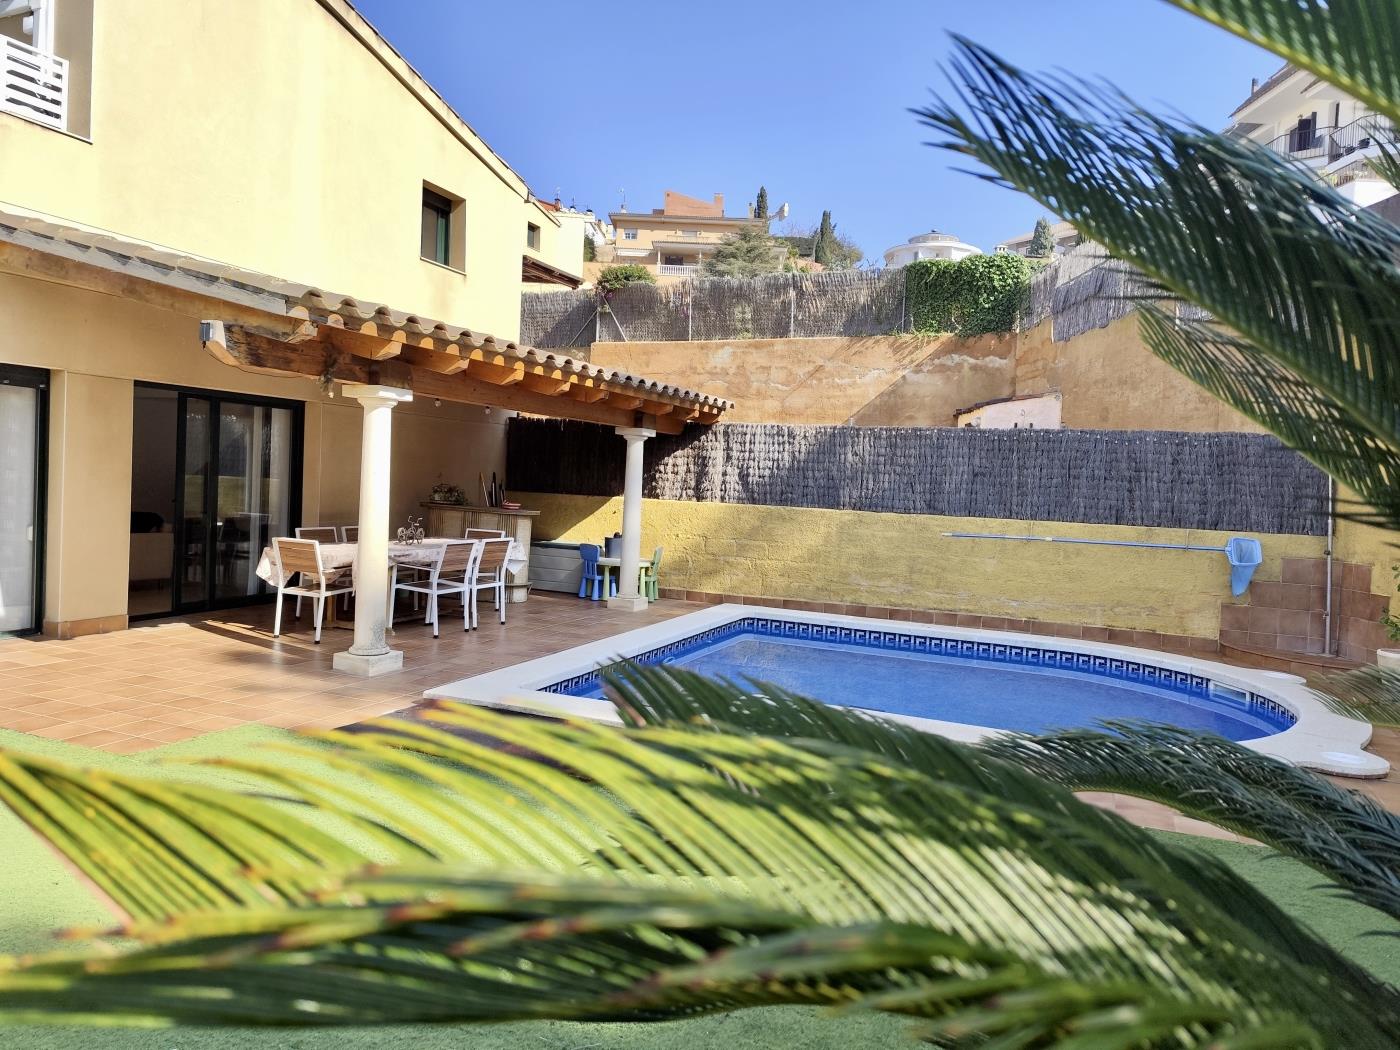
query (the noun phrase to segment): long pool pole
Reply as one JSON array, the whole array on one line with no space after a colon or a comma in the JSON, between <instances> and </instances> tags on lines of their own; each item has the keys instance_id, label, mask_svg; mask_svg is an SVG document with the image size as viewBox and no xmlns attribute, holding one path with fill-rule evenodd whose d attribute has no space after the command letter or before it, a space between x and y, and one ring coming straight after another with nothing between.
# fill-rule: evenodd
<instances>
[{"instance_id":1,"label":"long pool pole","mask_svg":"<svg viewBox=\"0 0 1400 1050\"><path fill-rule=\"evenodd\" d=\"M946 538L1004 540L1114 546L1161 549L1200 551L1222 553L1228 551L1225 547L1179 544L1155 543L1150 542L1025 535L968 533L964 532L945 532L941 535Z\"/></svg>"}]
</instances>

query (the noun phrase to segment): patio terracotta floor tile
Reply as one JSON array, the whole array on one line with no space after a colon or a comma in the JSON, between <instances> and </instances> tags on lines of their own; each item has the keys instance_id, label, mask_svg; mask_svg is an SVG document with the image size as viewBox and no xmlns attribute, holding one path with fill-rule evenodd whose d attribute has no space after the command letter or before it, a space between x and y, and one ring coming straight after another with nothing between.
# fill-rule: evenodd
<instances>
[{"instance_id":1,"label":"patio terracotta floor tile","mask_svg":"<svg viewBox=\"0 0 1400 1050\"><path fill-rule=\"evenodd\" d=\"M121 725L121 732L128 735L139 736L148 736L153 733L180 727L176 727L171 724L152 719L141 719Z\"/></svg>"},{"instance_id":2,"label":"patio terracotta floor tile","mask_svg":"<svg viewBox=\"0 0 1400 1050\"><path fill-rule=\"evenodd\" d=\"M161 746L165 742L137 737L121 737L108 743L101 745L101 749L110 753L121 754L131 754L148 750Z\"/></svg>"},{"instance_id":3,"label":"patio terracotta floor tile","mask_svg":"<svg viewBox=\"0 0 1400 1050\"><path fill-rule=\"evenodd\" d=\"M60 738L54 737L52 733L43 734L56 739L65 739L68 743L91 748L103 748L108 745L118 742L133 739L130 735L111 730L92 730L80 735Z\"/></svg>"},{"instance_id":4,"label":"patio terracotta floor tile","mask_svg":"<svg viewBox=\"0 0 1400 1050\"><path fill-rule=\"evenodd\" d=\"M90 727L92 729L115 729L133 724L140 720L140 716L128 711L114 710L86 715L74 724Z\"/></svg>"},{"instance_id":5,"label":"patio terracotta floor tile","mask_svg":"<svg viewBox=\"0 0 1400 1050\"><path fill-rule=\"evenodd\" d=\"M146 731L137 734L143 739L160 743L172 743L177 742L201 735L201 730L190 727L172 726L168 725L156 730ZM123 731L129 731L131 727L123 727Z\"/></svg>"},{"instance_id":6,"label":"patio terracotta floor tile","mask_svg":"<svg viewBox=\"0 0 1400 1050\"><path fill-rule=\"evenodd\" d=\"M0 718L0 728L7 729L18 732L37 733L43 730L63 723L58 719L41 715L34 715L9 718Z\"/></svg>"},{"instance_id":7,"label":"patio terracotta floor tile","mask_svg":"<svg viewBox=\"0 0 1400 1050\"><path fill-rule=\"evenodd\" d=\"M81 712L86 710L84 705L57 700L36 699L31 702L22 702L14 705L15 709L22 710L26 713L68 718L81 717Z\"/></svg>"}]
</instances>

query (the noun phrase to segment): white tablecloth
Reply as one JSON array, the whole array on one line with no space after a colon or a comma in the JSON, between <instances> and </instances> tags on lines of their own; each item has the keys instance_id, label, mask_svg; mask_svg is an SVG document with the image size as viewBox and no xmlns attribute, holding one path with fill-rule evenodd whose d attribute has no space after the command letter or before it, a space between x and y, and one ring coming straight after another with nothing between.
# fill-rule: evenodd
<instances>
[{"instance_id":1,"label":"white tablecloth","mask_svg":"<svg viewBox=\"0 0 1400 1050\"><path fill-rule=\"evenodd\" d=\"M405 565L428 564L434 560L437 548L450 543L472 542L463 539L428 537L420 544L406 544L393 541L388 544L390 561ZM355 569L358 545L354 543L322 543L320 547L322 564L328 570ZM284 581L279 580L271 547L265 547L256 569L256 575L274 588ZM526 558L523 548L513 539L505 564L508 573L515 573L525 566Z\"/></svg>"}]
</instances>

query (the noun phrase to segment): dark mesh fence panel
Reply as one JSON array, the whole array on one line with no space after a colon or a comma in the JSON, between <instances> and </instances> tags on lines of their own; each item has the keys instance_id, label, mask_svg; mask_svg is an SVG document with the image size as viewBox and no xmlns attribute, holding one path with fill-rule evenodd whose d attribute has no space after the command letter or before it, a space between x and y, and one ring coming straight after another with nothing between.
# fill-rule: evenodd
<instances>
[{"instance_id":1,"label":"dark mesh fence panel","mask_svg":"<svg viewBox=\"0 0 1400 1050\"><path fill-rule=\"evenodd\" d=\"M887 428L729 424L690 428L680 436L658 436L646 445L646 494L651 498L904 513L1315 535L1325 534L1326 475L1269 435L1165 432ZM510 421L507 472L512 490L606 496L621 494L624 443L608 428L581 423L519 418Z\"/></svg>"}]
</instances>

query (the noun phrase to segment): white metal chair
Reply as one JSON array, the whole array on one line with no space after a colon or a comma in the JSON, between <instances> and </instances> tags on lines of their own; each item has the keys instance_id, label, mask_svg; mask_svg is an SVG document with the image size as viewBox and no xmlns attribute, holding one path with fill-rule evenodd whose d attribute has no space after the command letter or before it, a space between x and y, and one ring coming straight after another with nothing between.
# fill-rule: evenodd
<instances>
[{"instance_id":1,"label":"white metal chair","mask_svg":"<svg viewBox=\"0 0 1400 1050\"><path fill-rule=\"evenodd\" d=\"M328 543L333 544L339 542L338 532L335 526L317 526L315 527L298 527L294 530L296 538L314 540L320 543ZM299 595L296 602L295 613L296 618L300 619L302 599Z\"/></svg>"},{"instance_id":2,"label":"white metal chair","mask_svg":"<svg viewBox=\"0 0 1400 1050\"><path fill-rule=\"evenodd\" d=\"M467 528L463 536L468 539L481 540L501 538L506 536L505 531L483 529Z\"/></svg>"},{"instance_id":3,"label":"white metal chair","mask_svg":"<svg viewBox=\"0 0 1400 1050\"><path fill-rule=\"evenodd\" d=\"M482 552L469 585L470 597L470 624L473 629L478 625L478 596L481 591L492 591L500 622L504 625L506 618L505 582L506 568L505 563L513 542L508 538L495 538L480 541Z\"/></svg>"},{"instance_id":4,"label":"white metal chair","mask_svg":"<svg viewBox=\"0 0 1400 1050\"><path fill-rule=\"evenodd\" d=\"M358 543L358 526L346 525L340 527L340 536L341 542L350 543Z\"/></svg>"},{"instance_id":5,"label":"white metal chair","mask_svg":"<svg viewBox=\"0 0 1400 1050\"><path fill-rule=\"evenodd\" d=\"M391 619L395 595L399 590L427 597L425 623L432 625L434 638L439 637L439 600L442 596L456 594L462 599L464 631L471 628L471 609L467 591L470 581L474 579L482 552L482 542L464 541L444 544L436 549L433 560L424 566L404 566L410 568L427 570L427 578L402 581L398 580L399 564L393 566L389 602L389 612Z\"/></svg>"},{"instance_id":6,"label":"white metal chair","mask_svg":"<svg viewBox=\"0 0 1400 1050\"><path fill-rule=\"evenodd\" d=\"M283 596L289 594L310 598L314 603L314 642L319 645L326 599L352 592L350 586L334 586L348 570L325 570L322 561L320 543L313 539L296 539L279 537L273 539L273 550L278 579L277 596L274 624L274 636L280 636ZM300 583L292 586L293 578L300 576Z\"/></svg>"}]
</instances>

